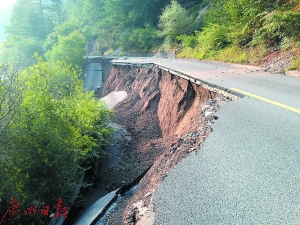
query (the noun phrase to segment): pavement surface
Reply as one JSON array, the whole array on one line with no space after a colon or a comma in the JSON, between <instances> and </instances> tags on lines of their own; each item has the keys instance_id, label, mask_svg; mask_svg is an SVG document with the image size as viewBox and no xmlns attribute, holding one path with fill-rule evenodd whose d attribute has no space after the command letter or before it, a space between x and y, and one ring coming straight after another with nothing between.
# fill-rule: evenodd
<instances>
[{"instance_id":1,"label":"pavement surface","mask_svg":"<svg viewBox=\"0 0 300 225\"><path fill-rule=\"evenodd\" d=\"M101 198L85 210L85 212L81 216L76 222L74 225L89 225L93 223L100 213L106 208L109 203L113 202L117 195L118 190L111 192Z\"/></svg>"},{"instance_id":2,"label":"pavement surface","mask_svg":"<svg viewBox=\"0 0 300 225\"><path fill-rule=\"evenodd\" d=\"M205 142L202 149L183 160L171 171L159 187L155 194L154 201L156 214L155 225L188 225L193 224L197 225L236 224L240 225L255 224L278 224L300 225L300 141L299 137L300 117L300 79L279 74L272 74L260 71L259 68L233 65L222 63L202 62L174 59L175 60L138 58L134 59L118 60L119 63L154 63L173 70L180 71L209 83L239 92L246 96L223 106L216 115L219 119L212 126L213 132Z\"/></svg>"},{"instance_id":3,"label":"pavement surface","mask_svg":"<svg viewBox=\"0 0 300 225\"><path fill-rule=\"evenodd\" d=\"M90 91L96 90L98 88L102 86L102 69L100 64L91 62L89 59L86 59L86 67L84 73L86 76L84 79L84 88Z\"/></svg>"}]
</instances>

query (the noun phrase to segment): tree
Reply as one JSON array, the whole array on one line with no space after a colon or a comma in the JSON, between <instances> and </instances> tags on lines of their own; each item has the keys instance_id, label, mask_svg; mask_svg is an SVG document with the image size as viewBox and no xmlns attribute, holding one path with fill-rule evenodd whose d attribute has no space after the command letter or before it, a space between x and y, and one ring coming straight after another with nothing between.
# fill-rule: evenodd
<instances>
[{"instance_id":1,"label":"tree","mask_svg":"<svg viewBox=\"0 0 300 225\"><path fill-rule=\"evenodd\" d=\"M127 29L123 31L120 38L117 42L119 46L121 46L123 50L133 50L133 49L138 51L147 52L153 50L153 49L161 44L162 40L158 35L158 30L152 27L147 27L145 28L144 28Z\"/></svg>"},{"instance_id":2,"label":"tree","mask_svg":"<svg viewBox=\"0 0 300 225\"><path fill-rule=\"evenodd\" d=\"M83 0L83 12L86 19L88 20L89 24L94 25L98 23L99 21L103 20L105 15L104 8L104 0Z\"/></svg>"},{"instance_id":3,"label":"tree","mask_svg":"<svg viewBox=\"0 0 300 225\"><path fill-rule=\"evenodd\" d=\"M34 37L39 39L43 39L46 37L46 33L44 24L44 20L40 11L37 7L37 3L36 5L32 0L18 0L14 6L12 12L12 14L10 20L10 25L6 27L6 32L10 36L22 36L27 38L30 37Z\"/></svg>"},{"instance_id":4,"label":"tree","mask_svg":"<svg viewBox=\"0 0 300 225\"><path fill-rule=\"evenodd\" d=\"M67 36L71 34L73 32L77 30L82 30L83 26L83 24L81 21L74 17L72 17L70 18L62 24L55 27L54 31L47 36L46 40L43 45L44 50L46 51L51 50L51 49L53 46L58 44L58 37L61 36Z\"/></svg>"},{"instance_id":5,"label":"tree","mask_svg":"<svg viewBox=\"0 0 300 225\"><path fill-rule=\"evenodd\" d=\"M19 75L21 71L24 67L20 64L0 64L0 119L1 117L0 124L0 150L2 159L7 156L3 148L3 144L7 141L6 137L7 129L18 111L20 105L22 100L22 95L24 88L19 79Z\"/></svg>"},{"instance_id":6,"label":"tree","mask_svg":"<svg viewBox=\"0 0 300 225\"><path fill-rule=\"evenodd\" d=\"M51 19L51 20L54 25L58 25L62 24L65 20L66 14L64 7L63 0L48 0L47 4L46 5L46 9L47 17Z\"/></svg>"},{"instance_id":7,"label":"tree","mask_svg":"<svg viewBox=\"0 0 300 225\"><path fill-rule=\"evenodd\" d=\"M151 39L151 43L157 43L158 37L153 39L153 32L157 27L158 16L159 16L163 7L171 1L169 0L116 0L112 1L108 0L84 0L84 13L92 30L94 35L99 39L98 41L103 48L114 48L123 47L129 34L130 36L130 42L136 42L136 47L130 49L133 50L145 49L141 45L137 35L130 35L130 32L135 31L135 33L146 34L147 32L150 36L146 39ZM145 28L145 32L140 31ZM132 45L130 44L124 47L127 47ZM152 49L154 45L149 48Z\"/></svg>"},{"instance_id":8,"label":"tree","mask_svg":"<svg viewBox=\"0 0 300 225\"><path fill-rule=\"evenodd\" d=\"M52 49L45 54L46 59L51 62L57 62L55 61L65 60L67 64L71 64L73 66L78 65L76 66L81 66L83 62L83 57L85 54L85 43L86 43L85 39L82 34L78 31L73 32L67 36L58 36L58 44L52 47Z\"/></svg>"},{"instance_id":9,"label":"tree","mask_svg":"<svg viewBox=\"0 0 300 225\"><path fill-rule=\"evenodd\" d=\"M86 0L65 0L65 5L64 3L66 14L66 19L69 19L70 17L74 17L83 22L86 23L86 14L84 12L84 1Z\"/></svg>"},{"instance_id":10,"label":"tree","mask_svg":"<svg viewBox=\"0 0 300 225\"><path fill-rule=\"evenodd\" d=\"M8 36L7 40L2 47L5 52L1 52L1 61L17 61L17 62L31 59L34 53L36 52L41 55L43 51L42 45L47 35L52 32L54 27L62 23L65 15L63 7L63 0L18 0L14 6L10 20L10 24L6 28L6 32Z\"/></svg>"},{"instance_id":11,"label":"tree","mask_svg":"<svg viewBox=\"0 0 300 225\"><path fill-rule=\"evenodd\" d=\"M34 53L42 54L43 52L42 44L43 42L41 40L34 37L12 36L10 36L6 42L4 42L3 46L3 50L0 54L1 54L3 59L2 60L0 59L2 62L7 62L7 61L19 63L17 62L25 62L29 64L27 65L32 65L33 62L32 57Z\"/></svg>"},{"instance_id":12,"label":"tree","mask_svg":"<svg viewBox=\"0 0 300 225\"><path fill-rule=\"evenodd\" d=\"M176 41L176 37L180 35L185 33L188 29L192 22L192 18L189 16L187 11L182 7L174 0L172 0L170 5L167 5L163 12L159 18L159 25L158 25L161 30L161 36L165 37L165 39L168 44L172 44Z\"/></svg>"},{"instance_id":13,"label":"tree","mask_svg":"<svg viewBox=\"0 0 300 225\"><path fill-rule=\"evenodd\" d=\"M0 202L0 208L7 204L11 196L17 197L22 207L36 205L41 206L50 204L50 214L54 212L58 198L64 199L65 205L69 202L76 187L81 185L79 177L84 171L86 165L96 156L101 156L103 147L110 132L110 128L103 122L109 119L110 111L102 103L95 99L93 92L85 92L79 71L74 70L63 62L50 63L37 59L38 63L26 69L18 78L25 86L17 112L7 127L4 137L6 141L1 147L8 153L0 159L0 164L2 168L0 179L0 195L3 201ZM22 224L29 224L33 222L37 224L45 224L49 217L35 216L35 217L21 217ZM15 220L15 224L20 224L20 220Z\"/></svg>"}]
</instances>

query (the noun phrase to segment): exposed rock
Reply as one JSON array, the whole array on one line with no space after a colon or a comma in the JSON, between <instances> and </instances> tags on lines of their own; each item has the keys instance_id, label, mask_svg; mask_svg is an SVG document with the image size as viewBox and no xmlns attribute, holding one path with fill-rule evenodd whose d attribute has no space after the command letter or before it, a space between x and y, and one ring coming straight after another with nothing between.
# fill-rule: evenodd
<instances>
[{"instance_id":1,"label":"exposed rock","mask_svg":"<svg viewBox=\"0 0 300 225\"><path fill-rule=\"evenodd\" d=\"M284 73L285 71L292 62L293 53L290 52L286 53L281 53L280 51L276 51L272 53L266 56L266 57L261 60L266 62L262 65L263 70L266 71L273 73Z\"/></svg>"}]
</instances>

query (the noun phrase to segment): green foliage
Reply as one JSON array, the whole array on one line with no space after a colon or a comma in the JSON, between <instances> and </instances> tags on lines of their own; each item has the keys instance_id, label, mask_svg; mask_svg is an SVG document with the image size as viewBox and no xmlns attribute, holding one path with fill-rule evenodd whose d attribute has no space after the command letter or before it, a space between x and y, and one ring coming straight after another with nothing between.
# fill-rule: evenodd
<instances>
[{"instance_id":1,"label":"green foliage","mask_svg":"<svg viewBox=\"0 0 300 225\"><path fill-rule=\"evenodd\" d=\"M174 0L172 0L170 5L166 6L161 16L160 17L159 23L158 25L161 30L161 36L165 37L167 43L170 44L174 43L176 41L176 37L187 32L192 22L192 18L189 16L187 11L182 7Z\"/></svg>"},{"instance_id":2,"label":"green foliage","mask_svg":"<svg viewBox=\"0 0 300 225\"><path fill-rule=\"evenodd\" d=\"M49 63L37 58L37 63L24 71L18 78L25 88L21 90L21 98L12 118L1 138L1 150L0 165L2 165L2 171L0 179L0 193L4 202L9 200L10 196L15 196L23 206L36 204L41 205L50 204L53 208L49 211L53 212L58 198L63 198L66 204L73 197L73 193L76 187L81 185L79 179L84 170L83 166L87 164L95 156L103 155L102 148L110 133L110 128L103 122L109 120L110 110L102 103L93 97L93 93L85 92L79 73L63 62ZM33 221L37 224L45 224L45 218L36 216L22 219L22 223L28 224Z\"/></svg>"},{"instance_id":3,"label":"green foliage","mask_svg":"<svg viewBox=\"0 0 300 225\"><path fill-rule=\"evenodd\" d=\"M56 26L53 32L48 35L44 44L43 47L45 51L51 50L51 49L53 46L58 44L58 37L61 36L67 36L71 34L73 32L77 30L79 31L82 29L83 25L83 23L76 18L74 17L72 17L67 20L67 21L60 25Z\"/></svg>"},{"instance_id":4,"label":"green foliage","mask_svg":"<svg viewBox=\"0 0 300 225\"><path fill-rule=\"evenodd\" d=\"M64 3L64 0L50 0L46 6L47 8L47 16L52 19L51 20L53 24L58 25L62 24L65 20L66 15L63 3Z\"/></svg>"},{"instance_id":5,"label":"green foliage","mask_svg":"<svg viewBox=\"0 0 300 225\"><path fill-rule=\"evenodd\" d=\"M229 46L229 47L222 49L216 57L216 59L222 61L226 61L234 63L245 63L247 59L247 51L234 46Z\"/></svg>"},{"instance_id":6,"label":"green foliage","mask_svg":"<svg viewBox=\"0 0 300 225\"><path fill-rule=\"evenodd\" d=\"M41 54L43 53L42 42L42 41L36 38L32 37L15 36L11 36L3 45L1 51L0 58L0 62L8 62L6 61L15 62L31 62L32 57L35 52Z\"/></svg>"},{"instance_id":7,"label":"green foliage","mask_svg":"<svg viewBox=\"0 0 300 225\"><path fill-rule=\"evenodd\" d=\"M210 26L203 28L203 32L197 32L196 37L197 35L197 54L199 58L206 58L206 57L210 58L214 56L217 52L223 48L224 48L230 44L229 40L228 39L228 28L225 28L227 27L216 24L211 24Z\"/></svg>"},{"instance_id":8,"label":"green foliage","mask_svg":"<svg viewBox=\"0 0 300 225\"><path fill-rule=\"evenodd\" d=\"M61 24L64 20L64 16L63 1L61 0L18 0L13 8L12 15L10 19L10 25L6 28L6 32L10 35L15 35L27 37L34 37L42 40L50 33L55 25Z\"/></svg>"},{"instance_id":9,"label":"green foliage","mask_svg":"<svg viewBox=\"0 0 300 225\"><path fill-rule=\"evenodd\" d=\"M102 25L105 26L109 26L109 27L117 30L125 28L142 28L148 25L155 25L158 21L158 17L160 14L162 9L170 0L138 0L140 1L132 0L117 0L113 1L107 0L100 0L104 3L103 7L105 19L104 17ZM100 5L98 1L96 1L96 5ZM95 3L95 0L91 1Z\"/></svg>"},{"instance_id":10,"label":"green foliage","mask_svg":"<svg viewBox=\"0 0 300 225\"><path fill-rule=\"evenodd\" d=\"M10 25L6 27L6 33L11 36L22 36L27 38L30 37L41 39L45 38L46 34L46 29L44 21L41 14L40 15L39 10L40 10L33 0L18 0L14 6L10 20Z\"/></svg>"},{"instance_id":11,"label":"green foliage","mask_svg":"<svg viewBox=\"0 0 300 225\"><path fill-rule=\"evenodd\" d=\"M67 20L71 17L73 16L78 19L83 21L84 19L83 10L83 5L85 0L65 0L65 4L64 4L66 12L66 16Z\"/></svg>"},{"instance_id":12,"label":"green foliage","mask_svg":"<svg viewBox=\"0 0 300 225\"><path fill-rule=\"evenodd\" d=\"M125 47L127 49L134 47L130 50L151 49L155 46L148 46L151 44L156 44L156 40L160 39L154 36L154 35L158 19L162 9L170 0L138 0L140 1L132 0L114 0L116 1L104 0L99 1L93 0L86 0L84 3L84 11L87 15L88 21L94 35L98 37L99 46L104 51L111 48ZM126 44L126 38L130 38L130 42L137 42L136 48L130 43ZM139 38L139 34L151 42L148 44ZM130 34L131 30L135 34ZM145 31L140 30L145 28Z\"/></svg>"},{"instance_id":13,"label":"green foliage","mask_svg":"<svg viewBox=\"0 0 300 225\"><path fill-rule=\"evenodd\" d=\"M4 160L3 159L7 156L6 152L3 148L3 145L6 139L4 139L7 128L11 122L16 113L16 110L20 105L22 99L22 95L24 87L22 83L19 80L19 75L24 65L15 64L11 66L7 64L0 64L0 119L0 154L1 152L0 159Z\"/></svg>"},{"instance_id":14,"label":"green foliage","mask_svg":"<svg viewBox=\"0 0 300 225\"><path fill-rule=\"evenodd\" d=\"M209 1L205 0L187 1L179 0L62 0L18 0L14 8L11 18L11 23L6 30L10 40L25 38L23 43L19 42L18 46L26 46L27 50L21 50L21 58L30 57L34 48L33 39L36 43L35 52L41 53L40 45L44 51L55 51L56 59L67 59L57 48L59 44L59 37L66 37L75 31L79 31L85 38L86 43L92 40L95 45L87 50L93 49L94 53L120 48L124 51L147 51L159 48L164 39L167 47L178 47L178 43L182 42L182 48L198 48L199 41L194 34L201 32L203 27L210 28L212 24L227 28L226 41L217 42L217 46L210 51L219 51L220 43L225 46L229 43L240 48L258 46L262 43L267 46L280 45L284 38L297 38L299 34L299 13L296 9L300 6L298 0L213 0ZM15 58L18 47L14 51L12 43L5 43L2 47L0 54L0 59ZM205 12L203 17L197 18L200 9L209 4L209 9ZM224 39L221 28L221 33L216 39ZM25 44L27 38L30 44ZM216 52L210 55L216 55Z\"/></svg>"},{"instance_id":15,"label":"green foliage","mask_svg":"<svg viewBox=\"0 0 300 225\"><path fill-rule=\"evenodd\" d=\"M295 47L298 48L300 47L300 43L298 42L297 41L295 37L283 37L283 38L280 44L280 49L287 50L289 50Z\"/></svg>"},{"instance_id":16,"label":"green foliage","mask_svg":"<svg viewBox=\"0 0 300 225\"><path fill-rule=\"evenodd\" d=\"M122 48L124 50L130 50L135 49L135 50L144 52L151 51L154 47L159 45L161 42L161 38L158 37L158 32L155 28L149 27L145 28L137 28L132 30L128 30L125 32L123 32L121 37L118 42L118 43Z\"/></svg>"},{"instance_id":17,"label":"green foliage","mask_svg":"<svg viewBox=\"0 0 300 225\"><path fill-rule=\"evenodd\" d=\"M293 48L292 48L294 55L292 59L293 59L292 63L291 64L287 69L288 70L296 70L300 71L300 41L296 41L292 40L293 44Z\"/></svg>"},{"instance_id":18,"label":"green foliage","mask_svg":"<svg viewBox=\"0 0 300 225\"><path fill-rule=\"evenodd\" d=\"M94 24L104 19L104 0L84 0L82 4L83 10L83 11L85 18L89 23L90 24ZM82 10L81 8L81 12L82 14Z\"/></svg>"},{"instance_id":19,"label":"green foliage","mask_svg":"<svg viewBox=\"0 0 300 225\"><path fill-rule=\"evenodd\" d=\"M224 24L224 25L229 23L229 18L230 18L229 14L231 14L225 10L224 9L224 4L226 4L227 0L213 0L211 3L210 9L205 14L204 20L206 24Z\"/></svg>"},{"instance_id":20,"label":"green foliage","mask_svg":"<svg viewBox=\"0 0 300 225\"><path fill-rule=\"evenodd\" d=\"M245 0L212 0L209 10L205 13L204 20L204 27L202 31L196 32L196 35L178 37L182 44L182 51L180 55L184 57L191 57L215 59L236 62L254 62L260 59L266 51L266 48L278 47L279 46L283 49L293 49L299 38L300 27L299 26L300 16L299 12L295 12L294 9L299 2L295 0L280 0L276 1L270 0L261 1Z\"/></svg>"},{"instance_id":21,"label":"green foliage","mask_svg":"<svg viewBox=\"0 0 300 225\"><path fill-rule=\"evenodd\" d=\"M5 61L12 60L16 61L25 59L27 61L31 59L34 52L41 54L43 53L41 47L48 34L52 32L54 27L63 23L65 17L65 13L63 5L63 0L18 0L14 6L10 20L10 24L6 28L6 33L8 34L8 38L4 45L4 52L0 52L0 58L2 62ZM21 55L17 55L19 51Z\"/></svg>"},{"instance_id":22,"label":"green foliage","mask_svg":"<svg viewBox=\"0 0 300 225\"><path fill-rule=\"evenodd\" d=\"M43 52L52 51L52 46L57 55L64 57L61 59L66 60L62 52L58 53L59 36L68 36L75 31L79 31L86 39L86 43L91 40L96 41L99 46L93 46L94 52L99 52L122 47L127 50L148 51L153 49L162 42L162 38L158 36L157 28L157 24L162 11L165 6L170 3L170 0L116 0L112 1L108 0L18 0L11 17L11 23L7 28L7 32L10 39L17 37L28 38L33 38L42 42ZM0 53L0 58L7 59L6 54ZM11 45L5 44L9 53ZM40 48L38 49L37 53L41 54ZM46 53L48 59L50 53ZM130 42L126 43L127 39Z\"/></svg>"},{"instance_id":23,"label":"green foliage","mask_svg":"<svg viewBox=\"0 0 300 225\"><path fill-rule=\"evenodd\" d=\"M288 67L288 70L299 70L300 72L300 59L298 56L297 58L293 60L292 64Z\"/></svg>"},{"instance_id":24,"label":"green foliage","mask_svg":"<svg viewBox=\"0 0 300 225\"><path fill-rule=\"evenodd\" d=\"M255 45L258 43L264 42L268 45L271 46L275 45L279 45L282 40L286 37L298 37L300 34L300 23L299 25L300 18L300 14L290 11L286 12L274 11L267 14L263 17L263 21L262 26L254 35L253 40L251 44Z\"/></svg>"},{"instance_id":25,"label":"green foliage","mask_svg":"<svg viewBox=\"0 0 300 225\"><path fill-rule=\"evenodd\" d=\"M182 46L185 48L195 48L198 43L197 37L194 35L189 35L191 36L185 35L179 35L181 36L177 36L177 40L182 42Z\"/></svg>"},{"instance_id":26,"label":"green foliage","mask_svg":"<svg viewBox=\"0 0 300 225\"><path fill-rule=\"evenodd\" d=\"M83 57L85 54L85 43L86 43L85 39L82 34L78 31L73 31L72 33L67 36L58 36L58 44L52 47L52 49L45 54L46 59L51 62L55 63L57 61L64 60L67 64L71 64L73 66L81 66L83 62Z\"/></svg>"}]
</instances>

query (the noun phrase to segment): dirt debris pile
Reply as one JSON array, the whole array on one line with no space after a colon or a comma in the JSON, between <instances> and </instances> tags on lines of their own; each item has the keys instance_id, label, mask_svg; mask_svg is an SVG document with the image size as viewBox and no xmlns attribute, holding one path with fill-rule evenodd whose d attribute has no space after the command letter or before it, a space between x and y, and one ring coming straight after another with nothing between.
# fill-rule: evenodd
<instances>
[{"instance_id":1,"label":"dirt debris pile","mask_svg":"<svg viewBox=\"0 0 300 225\"><path fill-rule=\"evenodd\" d=\"M110 216L106 224L139 224L147 218L147 224L153 223L155 210L152 200L154 194L157 187L172 168L181 160L187 156L193 151L199 150L211 131L210 125L218 118L213 115L221 106L229 101L229 99L207 90L202 87L174 75L155 66L150 67L114 66L103 90L102 97L113 91L126 91L128 94L127 98L115 106L115 116L114 121L124 127L131 133L133 138L131 142L124 145L120 148L123 156L120 163L123 169L113 168L114 172L110 171L102 175L103 179L110 174L110 180L113 179L114 188L121 184L123 180L128 180L132 179L132 175L140 173L149 165L154 164L151 168L139 183L134 195L127 201L121 202Z\"/></svg>"},{"instance_id":2,"label":"dirt debris pile","mask_svg":"<svg viewBox=\"0 0 300 225\"><path fill-rule=\"evenodd\" d=\"M272 73L280 73L284 74L285 70L287 70L288 66L292 63L293 55L295 55L291 52L287 53L284 53L280 51L276 51L268 55L262 59L262 62L264 62L262 65L263 70Z\"/></svg>"}]
</instances>

